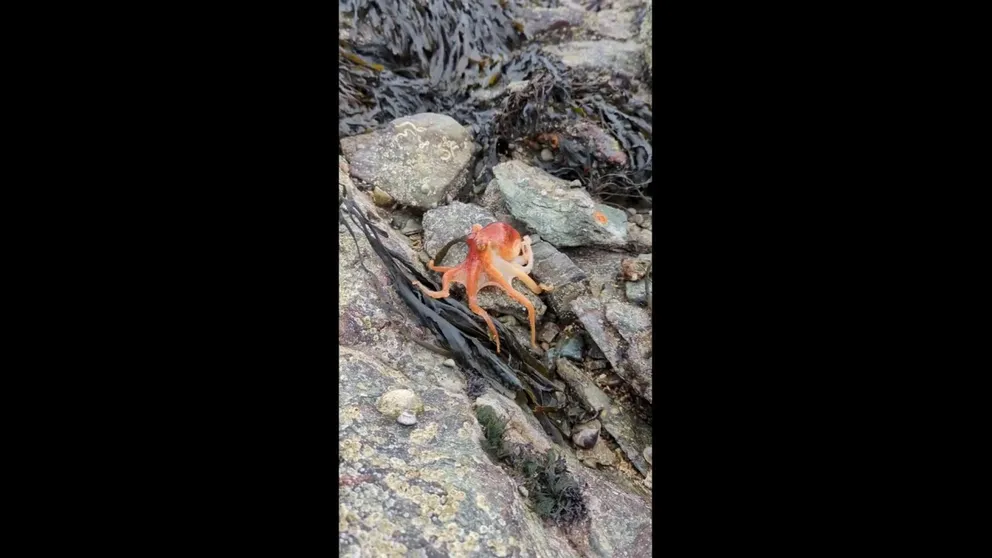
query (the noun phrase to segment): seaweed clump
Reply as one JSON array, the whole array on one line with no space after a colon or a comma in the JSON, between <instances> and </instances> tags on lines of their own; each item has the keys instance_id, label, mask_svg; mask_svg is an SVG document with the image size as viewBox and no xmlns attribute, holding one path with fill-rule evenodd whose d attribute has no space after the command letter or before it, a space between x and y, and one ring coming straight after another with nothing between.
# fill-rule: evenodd
<instances>
[{"instance_id":1,"label":"seaweed clump","mask_svg":"<svg viewBox=\"0 0 992 558\"><path fill-rule=\"evenodd\" d=\"M562 524L572 524L587 518L587 509L580 486L568 470L564 459L553 448L544 457L523 446L513 447L503 439L508 419L501 418L492 407L484 405L477 408L476 415L483 430L484 436L483 447L498 459L508 463L518 475L524 477L524 485L528 490L528 496L536 512L540 517Z\"/></svg>"}]
</instances>

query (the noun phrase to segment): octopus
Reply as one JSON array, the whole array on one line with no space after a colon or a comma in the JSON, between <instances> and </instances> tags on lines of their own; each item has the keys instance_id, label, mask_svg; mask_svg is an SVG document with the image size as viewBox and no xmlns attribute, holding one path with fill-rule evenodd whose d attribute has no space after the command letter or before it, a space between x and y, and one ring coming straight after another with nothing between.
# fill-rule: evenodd
<instances>
[{"instance_id":1,"label":"octopus","mask_svg":"<svg viewBox=\"0 0 992 558\"><path fill-rule=\"evenodd\" d=\"M553 288L548 285L536 283L529 275L533 266L533 256L530 236L522 236L513 228L505 223L495 222L484 227L475 223L466 239L469 251L465 261L454 267L435 266L433 258L427 263L430 270L443 273L441 291L431 291L416 281L412 282L427 296L436 299L449 297L451 282L462 283L466 287L469 309L484 319L491 336L495 341L497 354L500 348L499 337L491 317L477 302L478 290L492 286L501 289L527 309L531 333L531 345L536 349L536 318L534 306L523 294L513 288L512 281L515 277L535 294L550 292Z\"/></svg>"}]
</instances>

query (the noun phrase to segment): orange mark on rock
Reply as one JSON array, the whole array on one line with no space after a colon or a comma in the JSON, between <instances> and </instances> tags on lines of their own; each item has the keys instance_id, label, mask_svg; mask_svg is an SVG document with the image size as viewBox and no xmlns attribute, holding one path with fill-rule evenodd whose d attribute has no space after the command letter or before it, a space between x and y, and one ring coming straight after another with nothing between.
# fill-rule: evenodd
<instances>
[{"instance_id":1,"label":"orange mark on rock","mask_svg":"<svg viewBox=\"0 0 992 558\"><path fill-rule=\"evenodd\" d=\"M598 211L594 211L593 216L598 222L602 224L606 224L608 221L608 219L602 212Z\"/></svg>"}]
</instances>

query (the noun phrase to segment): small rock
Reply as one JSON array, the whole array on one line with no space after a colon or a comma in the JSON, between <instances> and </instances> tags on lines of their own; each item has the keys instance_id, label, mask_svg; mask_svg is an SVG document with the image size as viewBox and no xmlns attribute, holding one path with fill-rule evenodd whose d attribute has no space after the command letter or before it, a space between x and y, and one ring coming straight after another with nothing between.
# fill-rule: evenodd
<instances>
[{"instance_id":1,"label":"small rock","mask_svg":"<svg viewBox=\"0 0 992 558\"><path fill-rule=\"evenodd\" d=\"M585 466L596 469L600 465L607 466L611 466L616 463L616 456L609 449L605 441L600 438L591 449L587 450L581 448L576 450L576 455Z\"/></svg>"},{"instance_id":2,"label":"small rock","mask_svg":"<svg viewBox=\"0 0 992 558\"><path fill-rule=\"evenodd\" d=\"M526 487L522 485L518 485L518 490L521 495L525 497L527 497L529 493Z\"/></svg>"},{"instance_id":3,"label":"small rock","mask_svg":"<svg viewBox=\"0 0 992 558\"><path fill-rule=\"evenodd\" d=\"M423 410L423 403L420 397L412 391L407 389L397 389L388 392L382 395L377 402L376 406L379 411L384 415L391 418L397 418L405 411L409 411L415 414Z\"/></svg>"},{"instance_id":4,"label":"small rock","mask_svg":"<svg viewBox=\"0 0 992 558\"><path fill-rule=\"evenodd\" d=\"M642 279L638 281L626 282L624 286L627 300L633 303L643 306L647 304L648 300L648 289L652 287L653 280L649 279Z\"/></svg>"},{"instance_id":5,"label":"small rock","mask_svg":"<svg viewBox=\"0 0 992 558\"><path fill-rule=\"evenodd\" d=\"M547 322L540 330L538 334L539 339L547 343L551 343L560 332L561 330L559 326L553 322Z\"/></svg>"},{"instance_id":6,"label":"small rock","mask_svg":"<svg viewBox=\"0 0 992 558\"><path fill-rule=\"evenodd\" d=\"M628 223L628 239L630 247L639 252L651 252L653 239L650 231L643 229L632 223Z\"/></svg>"},{"instance_id":7,"label":"small rock","mask_svg":"<svg viewBox=\"0 0 992 558\"><path fill-rule=\"evenodd\" d=\"M409 235L424 231L421 224L418 220L414 218L409 218L406 222L403 227L401 233L405 235Z\"/></svg>"},{"instance_id":8,"label":"small rock","mask_svg":"<svg viewBox=\"0 0 992 558\"><path fill-rule=\"evenodd\" d=\"M540 154L542 161L549 162L547 161L552 161L554 159L554 155L552 153L549 149L543 149Z\"/></svg>"},{"instance_id":9,"label":"small rock","mask_svg":"<svg viewBox=\"0 0 992 558\"><path fill-rule=\"evenodd\" d=\"M426 183L422 185L420 189L423 194L428 194L430 191L430 186Z\"/></svg>"},{"instance_id":10,"label":"small rock","mask_svg":"<svg viewBox=\"0 0 992 558\"><path fill-rule=\"evenodd\" d=\"M373 202L377 205L381 207L386 207L392 205L394 202L393 198L387 193L378 187L374 187L372 194Z\"/></svg>"},{"instance_id":11,"label":"small rock","mask_svg":"<svg viewBox=\"0 0 992 558\"><path fill-rule=\"evenodd\" d=\"M568 184L572 187L581 187L582 185L581 181L577 179L575 180L573 180Z\"/></svg>"},{"instance_id":12,"label":"small rock","mask_svg":"<svg viewBox=\"0 0 992 558\"><path fill-rule=\"evenodd\" d=\"M417 420L415 414L410 411L403 411L396 419L399 424L408 426L416 424Z\"/></svg>"},{"instance_id":13,"label":"small rock","mask_svg":"<svg viewBox=\"0 0 992 558\"><path fill-rule=\"evenodd\" d=\"M540 347L545 351L549 350L550 346L549 343L545 342L541 342Z\"/></svg>"},{"instance_id":14,"label":"small rock","mask_svg":"<svg viewBox=\"0 0 992 558\"><path fill-rule=\"evenodd\" d=\"M637 215L637 210L634 208L627 208L626 210L628 214L629 214L632 216Z\"/></svg>"},{"instance_id":15,"label":"small rock","mask_svg":"<svg viewBox=\"0 0 992 558\"><path fill-rule=\"evenodd\" d=\"M601 370L608 368L609 364L606 360L591 360L586 363L586 369L590 371Z\"/></svg>"},{"instance_id":16,"label":"small rock","mask_svg":"<svg viewBox=\"0 0 992 558\"><path fill-rule=\"evenodd\" d=\"M449 358L450 359L446 359L443 363L444 365L451 368L455 368L456 364L454 360Z\"/></svg>"},{"instance_id":17,"label":"small rock","mask_svg":"<svg viewBox=\"0 0 992 558\"><path fill-rule=\"evenodd\" d=\"M637 281L644 277L651 262L638 258L626 258L621 261L621 270L623 278L628 281Z\"/></svg>"},{"instance_id":18,"label":"small rock","mask_svg":"<svg viewBox=\"0 0 992 558\"><path fill-rule=\"evenodd\" d=\"M581 361L584 344L583 337L579 334L574 334L563 342L559 343L558 354L561 356L577 361Z\"/></svg>"},{"instance_id":19,"label":"small rock","mask_svg":"<svg viewBox=\"0 0 992 558\"><path fill-rule=\"evenodd\" d=\"M644 217L643 223L641 223L642 228L649 230L653 229L652 228L652 219L650 215L648 215L645 219Z\"/></svg>"},{"instance_id":20,"label":"small rock","mask_svg":"<svg viewBox=\"0 0 992 558\"><path fill-rule=\"evenodd\" d=\"M645 217L643 215L639 214L635 214L633 217L633 222L638 225L642 225L645 221Z\"/></svg>"},{"instance_id":21,"label":"small rock","mask_svg":"<svg viewBox=\"0 0 992 558\"><path fill-rule=\"evenodd\" d=\"M649 446L644 449L643 454L644 459L649 463L647 464L653 465L652 456L653 450L652 446Z\"/></svg>"},{"instance_id":22,"label":"small rock","mask_svg":"<svg viewBox=\"0 0 992 558\"><path fill-rule=\"evenodd\" d=\"M599 439L601 423L595 419L586 423L573 427L572 432L572 440L575 445L583 449L589 449L593 447Z\"/></svg>"}]
</instances>

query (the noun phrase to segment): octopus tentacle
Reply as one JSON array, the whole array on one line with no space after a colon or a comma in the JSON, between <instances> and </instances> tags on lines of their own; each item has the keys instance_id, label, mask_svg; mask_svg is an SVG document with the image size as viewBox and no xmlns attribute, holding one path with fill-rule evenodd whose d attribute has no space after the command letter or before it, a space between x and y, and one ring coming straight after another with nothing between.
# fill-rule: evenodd
<instances>
[{"instance_id":1,"label":"octopus tentacle","mask_svg":"<svg viewBox=\"0 0 992 558\"><path fill-rule=\"evenodd\" d=\"M531 343L534 348L537 348L536 339L536 312L532 303L521 293L515 290L510 283L505 279L500 271L491 265L487 265L486 271L490 281L496 284L504 290L511 297L518 302L525 306L528 312L528 316L531 330Z\"/></svg>"},{"instance_id":2,"label":"octopus tentacle","mask_svg":"<svg viewBox=\"0 0 992 558\"><path fill-rule=\"evenodd\" d=\"M456 268L458 266L435 266L432 258L428 263L428 268L432 270L437 272L444 273Z\"/></svg>"},{"instance_id":3,"label":"octopus tentacle","mask_svg":"<svg viewBox=\"0 0 992 558\"><path fill-rule=\"evenodd\" d=\"M466 283L466 287L469 309L476 314L483 318L487 322L488 329L495 341L497 355L499 352L500 346L498 333L492 320L488 313L477 303L477 295L480 288L480 283L485 282L486 278L485 273L481 273L480 265L472 265L468 270L468 279Z\"/></svg>"}]
</instances>

